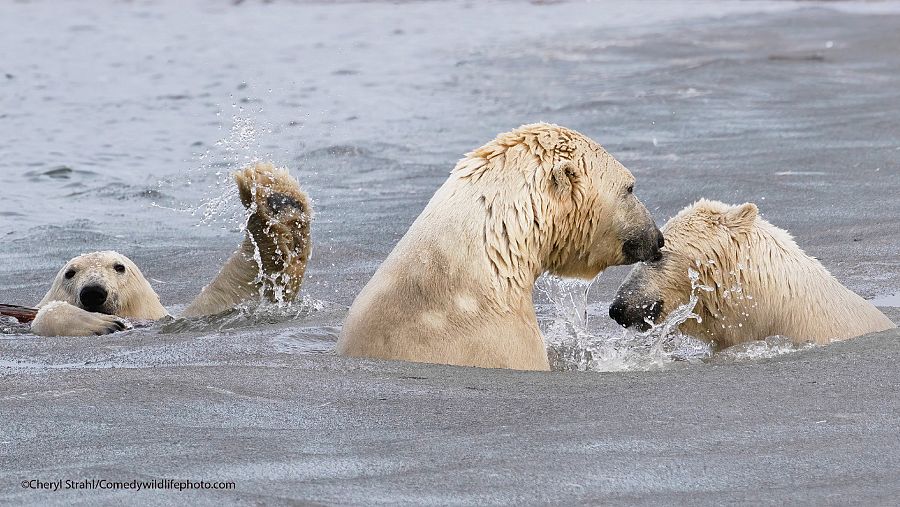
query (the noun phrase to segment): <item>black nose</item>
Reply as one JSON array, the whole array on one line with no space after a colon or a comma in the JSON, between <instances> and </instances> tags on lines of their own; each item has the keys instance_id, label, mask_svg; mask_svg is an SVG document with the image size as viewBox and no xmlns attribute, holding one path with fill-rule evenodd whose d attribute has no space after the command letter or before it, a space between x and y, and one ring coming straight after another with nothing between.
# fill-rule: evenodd
<instances>
[{"instance_id":1,"label":"black nose","mask_svg":"<svg viewBox=\"0 0 900 507\"><path fill-rule=\"evenodd\" d=\"M616 300L610 305L609 312L609 316L620 325L627 327L629 325L628 320L626 316L627 311L627 307L626 303L622 300Z\"/></svg>"},{"instance_id":2,"label":"black nose","mask_svg":"<svg viewBox=\"0 0 900 507\"><path fill-rule=\"evenodd\" d=\"M636 327L641 331L645 331L650 328L650 324L646 321L655 322L660 317L663 301L647 302L634 305L630 304L624 299L617 298L610 306L609 311L609 316L620 325L627 328Z\"/></svg>"},{"instance_id":3,"label":"black nose","mask_svg":"<svg viewBox=\"0 0 900 507\"><path fill-rule=\"evenodd\" d=\"M658 240L657 244L659 249L660 249L664 248L665 244L665 239L662 233L658 231Z\"/></svg>"},{"instance_id":4,"label":"black nose","mask_svg":"<svg viewBox=\"0 0 900 507\"><path fill-rule=\"evenodd\" d=\"M105 288L99 285L90 285L83 288L79 294L79 298L84 308L90 311L96 311L100 310L106 301L108 294Z\"/></svg>"}]
</instances>

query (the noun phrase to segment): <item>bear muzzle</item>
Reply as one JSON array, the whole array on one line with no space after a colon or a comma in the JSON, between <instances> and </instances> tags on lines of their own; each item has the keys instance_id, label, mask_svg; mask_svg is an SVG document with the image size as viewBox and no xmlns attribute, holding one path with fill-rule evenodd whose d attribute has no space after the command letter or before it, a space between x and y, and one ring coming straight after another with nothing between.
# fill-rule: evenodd
<instances>
[{"instance_id":1,"label":"bear muzzle","mask_svg":"<svg viewBox=\"0 0 900 507\"><path fill-rule=\"evenodd\" d=\"M608 315L620 325L626 328L634 327L641 331L645 331L651 328L650 322L656 322L660 316L663 305L663 301L644 302L637 304L631 304L625 298L617 297L610 306Z\"/></svg>"},{"instance_id":2,"label":"bear muzzle","mask_svg":"<svg viewBox=\"0 0 900 507\"><path fill-rule=\"evenodd\" d=\"M104 313L108 313L105 308L108 296L108 292L103 286L96 284L92 284L82 288L79 294L79 300L82 308L90 312Z\"/></svg>"},{"instance_id":3,"label":"bear muzzle","mask_svg":"<svg viewBox=\"0 0 900 507\"><path fill-rule=\"evenodd\" d=\"M654 227L645 234L629 238L624 241L622 249L626 264L632 264L638 262L654 262L659 261L662 257L662 249L665 245L664 236L658 228Z\"/></svg>"}]
</instances>

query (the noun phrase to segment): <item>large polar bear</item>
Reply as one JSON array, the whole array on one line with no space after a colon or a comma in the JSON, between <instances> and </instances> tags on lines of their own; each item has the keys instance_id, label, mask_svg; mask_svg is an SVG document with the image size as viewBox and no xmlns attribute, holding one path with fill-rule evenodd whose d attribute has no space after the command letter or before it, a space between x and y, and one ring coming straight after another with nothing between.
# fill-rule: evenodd
<instances>
[{"instance_id":1,"label":"large polar bear","mask_svg":"<svg viewBox=\"0 0 900 507\"><path fill-rule=\"evenodd\" d=\"M241 302L264 296L270 300L292 301L298 294L310 252L310 233L311 209L308 197L285 169L279 169L268 163L258 163L235 173L240 199L249 212L246 237L240 247L228 260L215 278L181 314L186 317L216 314L229 309ZM154 290L136 265L129 258L115 252L105 251L81 255L69 261L58 273L49 291L38 305L39 310L31 327L33 333L44 336L74 336L99 335L126 329L130 325L121 318L156 320L168 315Z\"/></svg>"},{"instance_id":2,"label":"large polar bear","mask_svg":"<svg viewBox=\"0 0 900 507\"><path fill-rule=\"evenodd\" d=\"M820 344L893 328L894 324L873 305L839 283L816 259L805 254L788 233L758 216L757 206L751 203L733 207L717 201L701 200L679 212L662 228L667 242L660 260L635 266L620 288L610 308L610 316L622 325L648 329L650 322L660 323L676 308L688 302L693 289L688 270L697 272L697 302L694 311L701 319L690 319L680 325L681 332L709 340L720 348L777 335L785 336L799 342L812 341Z\"/></svg>"},{"instance_id":3,"label":"large polar bear","mask_svg":"<svg viewBox=\"0 0 900 507\"><path fill-rule=\"evenodd\" d=\"M594 141L574 131L559 126L542 123L522 126L497 138L463 158L355 300L344 324L336 350L343 355L474 366L540 370L549 370L546 348L539 330L532 299L534 280L544 272L591 279L608 266L655 259L664 241L647 210L633 193L634 176Z\"/></svg>"}]
</instances>

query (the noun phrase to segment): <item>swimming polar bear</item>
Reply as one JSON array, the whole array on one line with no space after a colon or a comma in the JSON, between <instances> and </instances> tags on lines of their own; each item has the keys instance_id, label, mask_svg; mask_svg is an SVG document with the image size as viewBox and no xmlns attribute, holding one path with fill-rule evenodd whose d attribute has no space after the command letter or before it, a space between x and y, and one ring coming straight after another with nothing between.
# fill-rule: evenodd
<instances>
[{"instance_id":1,"label":"swimming polar bear","mask_svg":"<svg viewBox=\"0 0 900 507\"><path fill-rule=\"evenodd\" d=\"M312 212L309 198L287 171L266 163L257 163L234 174L241 201L249 213L246 236L239 249L232 254L213 281L208 284L180 316L187 317L216 314L232 308L239 303L263 296L270 300L291 301L298 295L311 250L310 231ZM78 336L101 335L129 328L130 324L124 319L157 320L168 315L159 298L136 264L125 256L112 250L81 255L69 261L58 273L49 291L37 306L39 310L31 326L32 333L43 336Z\"/></svg>"},{"instance_id":2,"label":"swimming polar bear","mask_svg":"<svg viewBox=\"0 0 900 507\"><path fill-rule=\"evenodd\" d=\"M343 327L336 351L342 355L497 368L549 370L549 363L544 342L539 329L532 298L535 279L544 272L590 279L609 266L656 259L664 240L647 209L633 193L634 176L596 142L571 129L543 123L524 126L502 135L463 158L355 300Z\"/></svg>"},{"instance_id":3,"label":"swimming polar bear","mask_svg":"<svg viewBox=\"0 0 900 507\"><path fill-rule=\"evenodd\" d=\"M661 259L636 266L621 285L609 311L611 317L623 326L647 329L650 322L659 323L675 309L688 302L693 288L688 272L693 269L702 288L697 291L698 301L693 311L701 318L687 320L679 326L680 331L724 347L777 335L786 336L798 342L811 341L821 344L894 328L894 324L872 304L843 286L819 261L805 253L788 233L758 216L758 207L750 202L734 207L717 201L701 200L682 210L663 227L666 243Z\"/></svg>"}]
</instances>

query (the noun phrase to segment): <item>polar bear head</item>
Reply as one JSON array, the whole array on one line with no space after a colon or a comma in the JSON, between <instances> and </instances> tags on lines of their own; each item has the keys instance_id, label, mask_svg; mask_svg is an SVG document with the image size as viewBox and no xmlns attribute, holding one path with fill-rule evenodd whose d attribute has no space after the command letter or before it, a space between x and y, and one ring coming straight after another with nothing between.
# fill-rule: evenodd
<instances>
[{"instance_id":1,"label":"polar bear head","mask_svg":"<svg viewBox=\"0 0 900 507\"><path fill-rule=\"evenodd\" d=\"M458 181L453 190L468 188L480 205L485 213L484 244L495 271L501 278L518 279L523 286L529 277L546 271L563 276L592 278L609 266L657 259L664 239L646 208L634 194L635 178L628 170L594 141L575 131L555 125L540 123L524 126L499 136L494 140L469 154L459 162L453 172Z\"/></svg>"},{"instance_id":2,"label":"polar bear head","mask_svg":"<svg viewBox=\"0 0 900 507\"><path fill-rule=\"evenodd\" d=\"M158 296L133 261L125 256L113 251L103 251L80 255L72 259L58 272L50 289L38 306L41 307L52 301L64 301L88 311L138 319L156 320L168 314L160 303Z\"/></svg>"},{"instance_id":3,"label":"polar bear head","mask_svg":"<svg viewBox=\"0 0 900 507\"><path fill-rule=\"evenodd\" d=\"M697 282L702 288L697 290L698 302L693 311L701 317L700 323L692 319L683 323L680 330L696 336L704 335L702 327L720 319L723 313L745 314L748 305L752 306L752 296L746 298L742 290L758 288L759 282L752 287L744 287L746 280L753 280L751 264L760 254L753 250L761 247L757 232L765 225L768 234L774 234L783 245L795 245L787 233L759 219L757 206L751 203L735 206L708 200L701 200L682 210L664 225L665 245L660 259L635 266L620 287L609 311L611 317L625 327L635 327L645 331L653 323L660 323L675 309L689 301L693 288L690 272L696 272Z\"/></svg>"}]
</instances>

